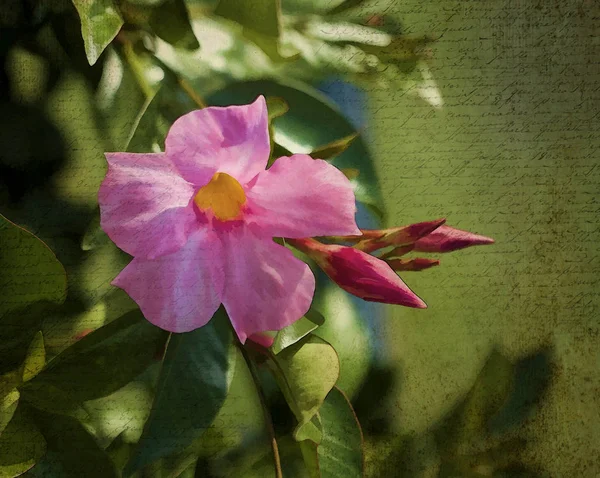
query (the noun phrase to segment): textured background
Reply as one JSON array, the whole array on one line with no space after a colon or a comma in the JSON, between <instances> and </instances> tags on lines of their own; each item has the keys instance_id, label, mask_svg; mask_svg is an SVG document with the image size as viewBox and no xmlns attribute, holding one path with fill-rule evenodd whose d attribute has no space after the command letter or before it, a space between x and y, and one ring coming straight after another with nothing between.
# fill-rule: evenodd
<instances>
[{"instance_id":1,"label":"textured background","mask_svg":"<svg viewBox=\"0 0 600 478\"><path fill-rule=\"evenodd\" d=\"M401 17L408 32L444 34L433 46L432 72L444 99L444 107L438 111L406 94L372 91L370 100L372 145L380 159L379 171L391 223L400 224L446 216L449 224L494 237L498 244L445 255L439 269L405 275L406 280L429 304L428 312L389 308L393 320L384 322L393 358L402 364L395 420L405 433L419 433L441 417L470 387L493 345L514 359L545 345L554 344L556 356L553 382L538 414L525 425L531 438L525 454L532 463L541 462L552 476L600 477L598 450L600 443L599 319L600 225L600 5L593 1L548 0L428 1L404 0L387 12Z\"/></svg>"}]
</instances>

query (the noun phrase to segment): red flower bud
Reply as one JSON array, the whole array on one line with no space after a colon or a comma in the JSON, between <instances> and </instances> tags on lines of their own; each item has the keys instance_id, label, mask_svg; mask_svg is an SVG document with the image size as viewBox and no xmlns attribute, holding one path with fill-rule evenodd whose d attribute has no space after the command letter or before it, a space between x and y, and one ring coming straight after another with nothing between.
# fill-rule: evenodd
<instances>
[{"instance_id":1,"label":"red flower bud","mask_svg":"<svg viewBox=\"0 0 600 478\"><path fill-rule=\"evenodd\" d=\"M381 230L370 230L362 231L364 239L357 244L356 248L366 252L371 252L378 249L391 246L400 246L412 244L431 233L444 224L445 219L441 219Z\"/></svg>"},{"instance_id":2,"label":"red flower bud","mask_svg":"<svg viewBox=\"0 0 600 478\"><path fill-rule=\"evenodd\" d=\"M441 226L429 234L415 242L413 250L419 252L450 252L472 246L479 245L493 244L495 241L491 238L484 236L446 226Z\"/></svg>"},{"instance_id":3,"label":"red flower bud","mask_svg":"<svg viewBox=\"0 0 600 478\"><path fill-rule=\"evenodd\" d=\"M379 302L402 305L417 308L426 308L426 304L417 296L410 289L390 267L387 263L369 254L351 247L336 245L326 245L312 239L296 239L287 241L314 259L327 275L344 290L367 301Z\"/></svg>"}]
</instances>

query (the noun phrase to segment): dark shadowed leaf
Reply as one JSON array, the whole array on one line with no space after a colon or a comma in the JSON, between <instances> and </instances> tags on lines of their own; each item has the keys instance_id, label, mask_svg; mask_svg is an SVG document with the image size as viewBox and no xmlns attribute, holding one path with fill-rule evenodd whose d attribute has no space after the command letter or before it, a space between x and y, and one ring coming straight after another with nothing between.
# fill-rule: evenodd
<instances>
[{"instance_id":1,"label":"dark shadowed leaf","mask_svg":"<svg viewBox=\"0 0 600 478\"><path fill-rule=\"evenodd\" d=\"M465 398L451 413L443 422L438 430L436 438L443 454L455 454L474 441L479 440L487 434L490 421L506 402L512 391L514 375L514 364L494 348L471 389Z\"/></svg>"},{"instance_id":2,"label":"dark shadowed leaf","mask_svg":"<svg viewBox=\"0 0 600 478\"><path fill-rule=\"evenodd\" d=\"M84 476L91 478L114 478L118 476L114 465L107 454L77 419L63 415L57 415L37 410L33 414L35 421L42 433L48 445L48 449L51 450L63 473L59 475L68 478L74 478Z\"/></svg>"},{"instance_id":3,"label":"dark shadowed leaf","mask_svg":"<svg viewBox=\"0 0 600 478\"><path fill-rule=\"evenodd\" d=\"M149 24L155 34L162 39L176 47L192 50L196 49L200 46L191 27L189 14L184 0L166 0L158 6L152 9L149 20Z\"/></svg>"},{"instance_id":4,"label":"dark shadowed leaf","mask_svg":"<svg viewBox=\"0 0 600 478\"><path fill-rule=\"evenodd\" d=\"M2 318L8 311L40 301L49 301L59 304L64 301L66 294L66 272L52 251L40 240L29 232L0 215L0 271L0 324L3 320Z\"/></svg>"},{"instance_id":5,"label":"dark shadowed leaf","mask_svg":"<svg viewBox=\"0 0 600 478\"><path fill-rule=\"evenodd\" d=\"M12 478L22 474L34 466L46 451L46 442L43 436L25 409L21 406L17 408L12 418L4 430L0 435L0 477L5 478Z\"/></svg>"},{"instance_id":6,"label":"dark shadowed leaf","mask_svg":"<svg viewBox=\"0 0 600 478\"><path fill-rule=\"evenodd\" d=\"M171 334L164 359L151 412L138 445L124 472L125 477L165 456L184 449L208 429L224 403L229 387L233 371L230 365L235 359L231 330L226 313L221 307L208 324L191 332L176 334Z\"/></svg>"},{"instance_id":7,"label":"dark shadowed leaf","mask_svg":"<svg viewBox=\"0 0 600 478\"><path fill-rule=\"evenodd\" d=\"M86 54L90 65L94 64L107 46L112 41L119 31L123 24L123 20L116 6L112 0L73 0L81 21L81 31L85 46Z\"/></svg>"},{"instance_id":8,"label":"dark shadowed leaf","mask_svg":"<svg viewBox=\"0 0 600 478\"><path fill-rule=\"evenodd\" d=\"M29 383L36 387L51 385L67 393L76 401L83 401L105 396L121 388L147 368L161 351L167 338L167 333L146 321L139 310L134 310L87 335L49 362L47 368Z\"/></svg>"}]
</instances>

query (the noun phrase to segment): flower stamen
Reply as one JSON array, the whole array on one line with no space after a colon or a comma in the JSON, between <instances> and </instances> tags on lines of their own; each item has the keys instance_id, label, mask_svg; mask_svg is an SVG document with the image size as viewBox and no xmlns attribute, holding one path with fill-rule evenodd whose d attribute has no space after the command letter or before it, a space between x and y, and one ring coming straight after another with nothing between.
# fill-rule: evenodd
<instances>
[{"instance_id":1,"label":"flower stamen","mask_svg":"<svg viewBox=\"0 0 600 478\"><path fill-rule=\"evenodd\" d=\"M221 172L216 172L208 184L199 189L194 197L194 201L198 208L203 211L212 210L213 215L219 220L226 221L237 219L240 215L242 207L246 201L246 196L243 188L237 180L228 174Z\"/></svg>"}]
</instances>

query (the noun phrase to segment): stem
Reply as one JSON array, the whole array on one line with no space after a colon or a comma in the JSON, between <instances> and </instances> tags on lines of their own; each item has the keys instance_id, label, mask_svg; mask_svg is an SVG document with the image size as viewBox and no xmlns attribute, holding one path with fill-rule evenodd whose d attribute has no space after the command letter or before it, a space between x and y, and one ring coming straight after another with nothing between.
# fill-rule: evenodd
<instances>
[{"instance_id":1,"label":"stem","mask_svg":"<svg viewBox=\"0 0 600 478\"><path fill-rule=\"evenodd\" d=\"M140 88L147 99L154 97L154 91L144 76L144 72L139 60L133 48L131 41L122 32L117 35L117 41L121 43L123 54Z\"/></svg>"},{"instance_id":2,"label":"stem","mask_svg":"<svg viewBox=\"0 0 600 478\"><path fill-rule=\"evenodd\" d=\"M241 352L245 360L255 385L263 410L268 433L269 433L271 445L274 457L274 462L276 478L283 478L279 452L272 420L262 388L261 388L257 370L255 364L253 363L244 347L240 344L238 344Z\"/></svg>"},{"instance_id":3,"label":"stem","mask_svg":"<svg viewBox=\"0 0 600 478\"><path fill-rule=\"evenodd\" d=\"M208 106L206 103L186 80L177 75L175 75L178 83L181 88L200 109L206 108Z\"/></svg>"}]
</instances>

